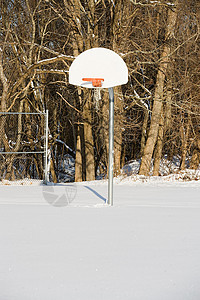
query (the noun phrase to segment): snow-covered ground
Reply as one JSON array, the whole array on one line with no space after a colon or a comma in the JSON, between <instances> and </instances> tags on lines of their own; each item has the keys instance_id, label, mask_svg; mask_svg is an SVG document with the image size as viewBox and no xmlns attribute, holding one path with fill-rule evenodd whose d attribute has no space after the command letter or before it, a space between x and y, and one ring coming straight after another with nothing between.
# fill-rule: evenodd
<instances>
[{"instance_id":1,"label":"snow-covered ground","mask_svg":"<svg viewBox=\"0 0 200 300\"><path fill-rule=\"evenodd\" d=\"M110 207L105 204L107 196L107 185L106 181L86 182L78 184L62 184L44 187L41 183L31 182L30 186L0 185L0 300L91 300L127 300L200 300L200 181L182 182L161 180L161 178L143 179L135 181L127 177L115 180L114 189L114 206Z\"/></svg>"}]
</instances>

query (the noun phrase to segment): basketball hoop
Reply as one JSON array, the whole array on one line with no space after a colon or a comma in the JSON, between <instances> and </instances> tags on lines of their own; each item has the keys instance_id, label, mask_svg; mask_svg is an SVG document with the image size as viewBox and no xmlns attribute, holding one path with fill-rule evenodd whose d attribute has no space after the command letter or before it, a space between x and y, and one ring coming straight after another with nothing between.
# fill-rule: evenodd
<instances>
[{"instance_id":1,"label":"basketball hoop","mask_svg":"<svg viewBox=\"0 0 200 300\"><path fill-rule=\"evenodd\" d=\"M93 48L83 52L75 59L70 67L69 72L69 83L75 85L87 88L99 88L95 90L99 92L101 88L108 88L109 94L109 168L108 195L108 199L107 203L112 206L113 204L113 175L114 153L114 94L113 87L128 83L128 70L126 65L122 58L117 54L111 50L103 48Z\"/></svg>"}]
</instances>

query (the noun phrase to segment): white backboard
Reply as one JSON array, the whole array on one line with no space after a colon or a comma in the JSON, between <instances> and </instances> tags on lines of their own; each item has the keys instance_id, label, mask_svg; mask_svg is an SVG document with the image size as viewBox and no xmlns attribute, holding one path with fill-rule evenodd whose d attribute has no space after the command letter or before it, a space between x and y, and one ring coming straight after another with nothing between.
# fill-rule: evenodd
<instances>
[{"instance_id":1,"label":"white backboard","mask_svg":"<svg viewBox=\"0 0 200 300\"><path fill-rule=\"evenodd\" d=\"M94 88L92 81L83 81L83 78L101 78L103 79L101 88L108 88L128 83L128 70L126 65L122 58L117 54L113 51L105 48L92 48L82 53L77 57L76 57L71 66L69 70L69 83L71 84L88 88Z\"/></svg>"}]
</instances>

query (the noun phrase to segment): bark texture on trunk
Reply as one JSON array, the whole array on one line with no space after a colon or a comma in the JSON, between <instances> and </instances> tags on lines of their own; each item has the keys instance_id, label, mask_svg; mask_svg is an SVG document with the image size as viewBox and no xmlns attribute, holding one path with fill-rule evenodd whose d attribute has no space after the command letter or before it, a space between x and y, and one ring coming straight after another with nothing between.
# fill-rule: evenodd
<instances>
[{"instance_id":1,"label":"bark texture on trunk","mask_svg":"<svg viewBox=\"0 0 200 300\"><path fill-rule=\"evenodd\" d=\"M184 126L184 125L183 123L180 129L180 134L182 143L181 148L182 152L181 156L181 160L180 169L183 170L185 169L186 157L187 157L188 141L190 126L190 124L189 119L186 125L186 129Z\"/></svg>"},{"instance_id":2,"label":"bark texture on trunk","mask_svg":"<svg viewBox=\"0 0 200 300\"><path fill-rule=\"evenodd\" d=\"M121 87L117 87L116 89L115 87L115 108L114 127L114 154L115 152L114 159L114 175L116 176L120 174L121 164L122 144L122 138L123 124L122 119L123 121L123 101Z\"/></svg>"},{"instance_id":3,"label":"bark texture on trunk","mask_svg":"<svg viewBox=\"0 0 200 300\"><path fill-rule=\"evenodd\" d=\"M77 139L76 150L75 167L75 182L81 182L82 180L82 160L81 147L81 143L80 128L78 124L77 135Z\"/></svg>"},{"instance_id":4,"label":"bark texture on trunk","mask_svg":"<svg viewBox=\"0 0 200 300\"><path fill-rule=\"evenodd\" d=\"M197 136L194 143L194 147L191 160L190 164L190 168L192 169L196 169L195 170L199 167L200 159L200 138L198 137Z\"/></svg>"},{"instance_id":5,"label":"bark texture on trunk","mask_svg":"<svg viewBox=\"0 0 200 300\"><path fill-rule=\"evenodd\" d=\"M159 128L157 142L155 152L154 163L153 176L158 176L159 174L160 161L162 156L163 139L164 133L164 119L163 114L161 114Z\"/></svg>"},{"instance_id":6,"label":"bark texture on trunk","mask_svg":"<svg viewBox=\"0 0 200 300\"><path fill-rule=\"evenodd\" d=\"M91 107L91 97L90 93L86 93L88 94L88 99L87 99L83 109L84 119L85 119L84 124L84 131L85 147L85 151L86 169L86 180L89 181L95 180L95 171L94 152L94 145L92 128L92 124Z\"/></svg>"}]
</instances>

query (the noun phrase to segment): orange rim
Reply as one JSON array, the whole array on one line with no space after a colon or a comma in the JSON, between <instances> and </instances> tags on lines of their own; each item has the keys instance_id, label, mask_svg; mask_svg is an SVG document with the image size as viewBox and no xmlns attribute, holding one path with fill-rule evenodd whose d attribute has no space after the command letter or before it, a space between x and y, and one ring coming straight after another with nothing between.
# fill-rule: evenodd
<instances>
[{"instance_id":1,"label":"orange rim","mask_svg":"<svg viewBox=\"0 0 200 300\"><path fill-rule=\"evenodd\" d=\"M102 87L102 82L105 80L102 78L82 78L83 82L84 81L92 82L93 87Z\"/></svg>"}]
</instances>

